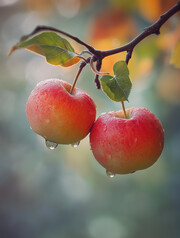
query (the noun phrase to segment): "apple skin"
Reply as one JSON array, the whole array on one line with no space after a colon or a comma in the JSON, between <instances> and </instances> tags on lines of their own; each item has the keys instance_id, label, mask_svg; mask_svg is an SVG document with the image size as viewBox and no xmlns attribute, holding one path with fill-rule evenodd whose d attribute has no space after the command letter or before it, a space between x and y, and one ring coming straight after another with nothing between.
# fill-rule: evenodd
<instances>
[{"instance_id":1,"label":"apple skin","mask_svg":"<svg viewBox=\"0 0 180 238\"><path fill-rule=\"evenodd\" d=\"M46 140L60 144L72 144L77 142L81 140L86 137L90 130L95 120L96 116L96 106L91 97L86 93L78 88L74 88L73 92L74 93L70 94L71 85L67 82L62 80L56 79L49 79L38 83L31 93L28 99L26 106L26 112L28 121L32 130L46 139Z\"/></svg>"},{"instance_id":2,"label":"apple skin","mask_svg":"<svg viewBox=\"0 0 180 238\"><path fill-rule=\"evenodd\" d=\"M124 118L124 114L123 111L115 111L101 114L93 126L90 133L90 143L93 154L97 161L107 170L113 173L118 174L125 174L132 173L137 170L141 170L149 167L156 162L160 155L163 149L164 143L164 131L162 125L157 117L153 113L148 110L144 108L138 107L132 107L134 108L127 109L126 112L128 116L128 119Z\"/></svg>"}]
</instances>

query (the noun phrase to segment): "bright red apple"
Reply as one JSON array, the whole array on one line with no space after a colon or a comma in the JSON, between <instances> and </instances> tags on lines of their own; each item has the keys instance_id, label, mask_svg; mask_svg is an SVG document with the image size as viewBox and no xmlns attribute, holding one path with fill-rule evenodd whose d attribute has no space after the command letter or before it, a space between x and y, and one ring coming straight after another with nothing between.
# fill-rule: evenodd
<instances>
[{"instance_id":1,"label":"bright red apple","mask_svg":"<svg viewBox=\"0 0 180 238\"><path fill-rule=\"evenodd\" d=\"M124 174L131 173L137 170L141 170L147 168L156 162L160 155L163 149L164 143L164 133L162 125L157 117L153 113L148 110L144 108L134 107L126 110L127 116L127 120L124 116L123 111L112 112L106 113L101 114L93 126L90 135L90 142L92 151L97 161L105 168L110 172L117 174Z\"/></svg>"},{"instance_id":2,"label":"bright red apple","mask_svg":"<svg viewBox=\"0 0 180 238\"><path fill-rule=\"evenodd\" d=\"M26 106L26 110L27 118L31 127L35 132L43 137L47 140L59 144L72 144L77 142L81 140L86 137L90 130L95 120L96 114L96 108L95 104L90 96L86 93L78 88L74 88L73 92L74 93L70 94L71 85L63 80L55 79L51 79L40 82L37 85L31 93L28 99Z\"/></svg>"}]
</instances>

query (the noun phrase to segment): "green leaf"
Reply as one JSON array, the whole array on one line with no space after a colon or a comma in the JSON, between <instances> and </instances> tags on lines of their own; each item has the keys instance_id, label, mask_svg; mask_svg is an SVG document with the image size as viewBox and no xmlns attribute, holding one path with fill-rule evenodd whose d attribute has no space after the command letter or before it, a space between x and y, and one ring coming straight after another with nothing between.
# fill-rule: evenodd
<instances>
[{"instance_id":1,"label":"green leaf","mask_svg":"<svg viewBox=\"0 0 180 238\"><path fill-rule=\"evenodd\" d=\"M111 99L115 101L124 101L128 100L128 96L129 96L132 85L130 80L129 77L129 71L127 65L124 61L118 61L113 65L114 76L106 75L105 75L100 79L102 88L106 95Z\"/></svg>"},{"instance_id":2,"label":"green leaf","mask_svg":"<svg viewBox=\"0 0 180 238\"><path fill-rule=\"evenodd\" d=\"M22 37L20 42L11 48L13 49L10 50L10 54L16 50L16 49L25 48L41 55L46 57L47 62L54 65L60 65L65 67L70 66L78 62L79 62L80 58L74 51L74 50L70 43L65 39L61 37L57 34L54 32L44 32L40 34L33 37L29 39L29 37L28 36L24 36Z\"/></svg>"},{"instance_id":3,"label":"green leaf","mask_svg":"<svg viewBox=\"0 0 180 238\"><path fill-rule=\"evenodd\" d=\"M174 65L175 67L180 68L180 40L179 40L174 49L172 55L170 62L170 63Z\"/></svg>"}]
</instances>

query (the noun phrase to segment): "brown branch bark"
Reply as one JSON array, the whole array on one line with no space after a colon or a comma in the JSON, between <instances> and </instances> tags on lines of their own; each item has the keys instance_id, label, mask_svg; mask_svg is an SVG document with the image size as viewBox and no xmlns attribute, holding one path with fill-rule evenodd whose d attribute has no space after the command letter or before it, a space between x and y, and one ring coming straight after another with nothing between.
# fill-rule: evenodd
<instances>
[{"instance_id":1,"label":"brown branch bark","mask_svg":"<svg viewBox=\"0 0 180 238\"><path fill-rule=\"evenodd\" d=\"M132 55L133 50L135 46L147 37L153 34L159 35L160 33L160 29L164 24L170 18L176 13L180 10L180 1L178 1L172 8L162 15L160 17L156 22L148 27L145 28L144 31L137 36L131 41L125 45L121 46L121 47L105 51L97 50L92 47L92 46L84 42L78 38L70 34L60 30L53 27L45 26L38 26L27 36L29 37L33 36L33 35L43 31L51 31L59 33L68 37L87 48L90 54L91 53L96 59L96 60L101 62L103 58L104 58L111 55L126 51L127 52L126 59L126 63L128 63ZM100 71L99 66L100 64L98 64L97 67Z\"/></svg>"},{"instance_id":2,"label":"brown branch bark","mask_svg":"<svg viewBox=\"0 0 180 238\"><path fill-rule=\"evenodd\" d=\"M111 55L126 51L127 53L126 59L126 63L128 63L131 57L134 47L143 40L147 37L153 34L159 35L160 33L160 29L164 23L176 13L179 11L180 11L180 1L178 1L175 6L172 7L172 8L162 15L160 17L156 22L148 27L146 27L142 33L141 33L131 41L127 44L121 47L110 50L105 51L101 51L101 57L104 58Z\"/></svg>"}]
</instances>

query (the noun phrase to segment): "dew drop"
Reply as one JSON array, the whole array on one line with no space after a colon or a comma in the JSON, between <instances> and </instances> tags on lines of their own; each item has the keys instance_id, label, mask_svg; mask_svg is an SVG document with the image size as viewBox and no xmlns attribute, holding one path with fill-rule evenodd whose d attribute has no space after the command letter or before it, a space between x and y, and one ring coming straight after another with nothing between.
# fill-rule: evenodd
<instances>
[{"instance_id":1,"label":"dew drop","mask_svg":"<svg viewBox=\"0 0 180 238\"><path fill-rule=\"evenodd\" d=\"M72 145L72 147L77 148L79 146L80 142L79 140L78 142L76 142L70 145Z\"/></svg>"},{"instance_id":2,"label":"dew drop","mask_svg":"<svg viewBox=\"0 0 180 238\"><path fill-rule=\"evenodd\" d=\"M112 156L110 154L106 157L108 157L108 159L112 159Z\"/></svg>"},{"instance_id":3,"label":"dew drop","mask_svg":"<svg viewBox=\"0 0 180 238\"><path fill-rule=\"evenodd\" d=\"M107 126L104 127L104 132L108 131L107 130Z\"/></svg>"},{"instance_id":4,"label":"dew drop","mask_svg":"<svg viewBox=\"0 0 180 238\"><path fill-rule=\"evenodd\" d=\"M51 150L53 150L59 145L57 143L48 141L49 140L45 140L46 147Z\"/></svg>"},{"instance_id":5,"label":"dew drop","mask_svg":"<svg viewBox=\"0 0 180 238\"><path fill-rule=\"evenodd\" d=\"M110 178L114 178L115 177L115 173L111 172L107 170L106 171L106 175Z\"/></svg>"},{"instance_id":6,"label":"dew drop","mask_svg":"<svg viewBox=\"0 0 180 238\"><path fill-rule=\"evenodd\" d=\"M48 124L50 121L51 120L47 119L44 121Z\"/></svg>"}]
</instances>

